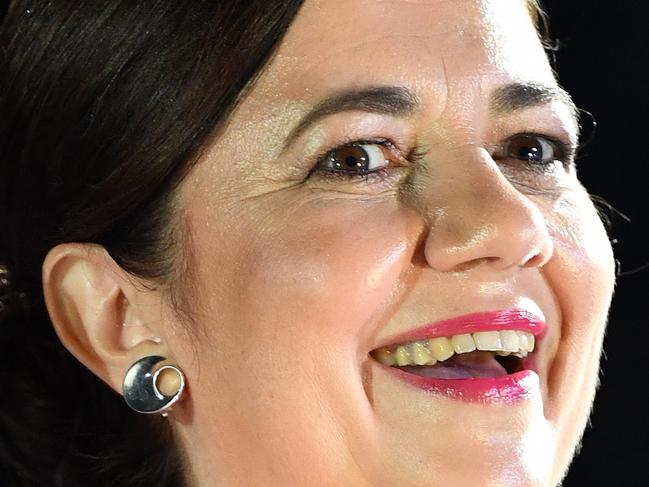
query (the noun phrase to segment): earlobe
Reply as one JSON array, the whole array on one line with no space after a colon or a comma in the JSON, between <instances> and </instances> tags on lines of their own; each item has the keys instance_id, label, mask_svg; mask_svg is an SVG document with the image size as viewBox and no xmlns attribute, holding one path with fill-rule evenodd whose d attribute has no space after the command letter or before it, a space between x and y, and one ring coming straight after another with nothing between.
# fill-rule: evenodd
<instances>
[{"instance_id":1,"label":"earlobe","mask_svg":"<svg viewBox=\"0 0 649 487\"><path fill-rule=\"evenodd\" d=\"M138 296L143 293L135 285L131 277L114 261L103 247L93 244L67 243L53 248L46 257L43 267L43 282L46 305L56 332L64 346L91 371L114 389L121 393L123 375L133 361L133 357L143 353L140 349L150 351L155 349L158 354L166 354L158 336L159 330L153 330L146 326L147 321L138 306Z\"/></svg>"}]
</instances>

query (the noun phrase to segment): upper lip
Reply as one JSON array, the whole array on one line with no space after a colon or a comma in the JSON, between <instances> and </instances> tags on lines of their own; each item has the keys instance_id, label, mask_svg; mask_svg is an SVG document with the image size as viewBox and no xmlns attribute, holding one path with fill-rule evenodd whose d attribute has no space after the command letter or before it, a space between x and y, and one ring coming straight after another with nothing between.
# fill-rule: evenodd
<instances>
[{"instance_id":1,"label":"upper lip","mask_svg":"<svg viewBox=\"0 0 649 487\"><path fill-rule=\"evenodd\" d=\"M377 348L429 338L443 336L448 336L486 331L505 330L519 330L528 332L538 337L542 336L546 329L545 319L530 311L519 308L511 308L494 311L477 312L426 324L418 328L387 337Z\"/></svg>"}]
</instances>

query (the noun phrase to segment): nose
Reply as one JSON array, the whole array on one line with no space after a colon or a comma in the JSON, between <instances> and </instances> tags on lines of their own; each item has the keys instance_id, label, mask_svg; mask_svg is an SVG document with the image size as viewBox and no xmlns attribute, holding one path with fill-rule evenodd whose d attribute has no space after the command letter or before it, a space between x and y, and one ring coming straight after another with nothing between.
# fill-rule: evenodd
<instances>
[{"instance_id":1,"label":"nose","mask_svg":"<svg viewBox=\"0 0 649 487\"><path fill-rule=\"evenodd\" d=\"M469 156L462 157L462 161L455 160L448 164L440 164L439 173L427 179L440 178L432 184L432 191L426 191L430 196L427 200L429 219L430 228L426 237L424 251L426 260L429 266L441 272L462 271L481 265L497 270L513 268L542 267L553 254L553 243L547 227L546 220L539 206L527 196L514 187L486 151L475 151Z\"/></svg>"}]
</instances>

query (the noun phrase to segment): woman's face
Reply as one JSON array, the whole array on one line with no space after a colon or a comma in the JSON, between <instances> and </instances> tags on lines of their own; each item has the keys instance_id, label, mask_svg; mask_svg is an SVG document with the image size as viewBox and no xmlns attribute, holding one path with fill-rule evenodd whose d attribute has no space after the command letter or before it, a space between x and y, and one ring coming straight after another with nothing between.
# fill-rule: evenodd
<instances>
[{"instance_id":1,"label":"woman's face","mask_svg":"<svg viewBox=\"0 0 649 487\"><path fill-rule=\"evenodd\" d=\"M568 155L577 140L571 104L558 88L524 2L495 0L417 1L307 0L270 65L181 188L181 205L191 234L186 243L191 258L192 302L197 340L184 340L179 321L170 310L168 340L174 359L186 371L189 388L187 420L177 424L195 476L202 485L261 485L330 486L449 485L512 486L556 484L565 470L586 423L596 385L601 343L614 283L613 257L605 231ZM459 353L434 366L398 369L379 362L408 341L507 329L538 333L533 354L503 367L492 352Z\"/></svg>"}]
</instances>

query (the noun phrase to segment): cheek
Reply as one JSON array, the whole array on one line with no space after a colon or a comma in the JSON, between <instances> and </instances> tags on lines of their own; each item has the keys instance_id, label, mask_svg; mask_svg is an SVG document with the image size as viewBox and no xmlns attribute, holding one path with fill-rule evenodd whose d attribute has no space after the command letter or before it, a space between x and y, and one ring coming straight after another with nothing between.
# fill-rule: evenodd
<instances>
[{"instance_id":1,"label":"cheek","mask_svg":"<svg viewBox=\"0 0 649 487\"><path fill-rule=\"evenodd\" d=\"M554 258L548 263L545 274L549 279L558 299L562 314L562 340L580 340L579 349L587 353L599 350L614 286L615 267L612 249L604 227L594 207L585 191L581 190L570 195L556 204L550 222L550 227L555 247Z\"/></svg>"},{"instance_id":2,"label":"cheek","mask_svg":"<svg viewBox=\"0 0 649 487\"><path fill-rule=\"evenodd\" d=\"M315 340L322 346L351 351L356 349L365 324L372 323L387 305L411 259L414 226L410 229L407 216L392 203L360 204L356 202L334 201L313 201L292 212L289 219L268 225L270 232L255 240L241 271L241 287L238 291L240 304L245 306L245 314L266 323L272 320L287 341L306 343Z\"/></svg>"},{"instance_id":3,"label":"cheek","mask_svg":"<svg viewBox=\"0 0 649 487\"><path fill-rule=\"evenodd\" d=\"M365 328L376 328L376 317L388 306L411 259L418 226L395 202L369 203L331 199L310 200L287 212L277 210L277 205L244 210L240 214L257 216L249 219L239 219L235 225L219 225L229 230L221 235L207 224L198 227L195 243L202 304L206 317L202 323L207 339L201 345L199 355L201 371L196 388L202 395L194 398L196 414L213 414L220 438L233 438L233 443L226 450L238 445L248 448L246 458L255 450L283 452L281 458L306 458L305 451L320 455L304 465L327 462L335 470L342 471L354 465L340 465L351 443L344 438L354 430L356 442L371 428L363 421L370 421L367 399L363 392L359 353Z\"/></svg>"},{"instance_id":4,"label":"cheek","mask_svg":"<svg viewBox=\"0 0 649 487\"><path fill-rule=\"evenodd\" d=\"M561 336L558 350L553 362L548 382L550 400L546 408L547 417L557 428L557 437L559 464L568 464L572 455L572 450L584 430L597 385L601 348L615 281L615 266L611 245L602 223L586 192L582 191L571 194L555 206L550 228L555 245L554 257L546 266L544 273L555 296L561 312Z\"/></svg>"}]
</instances>

